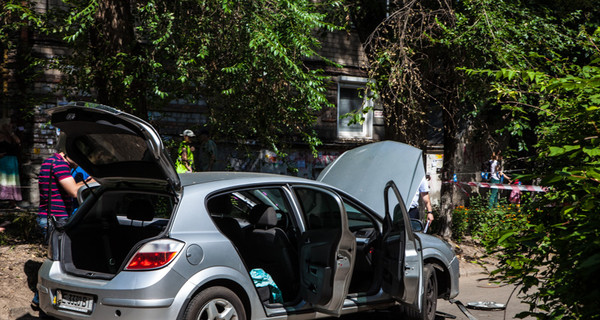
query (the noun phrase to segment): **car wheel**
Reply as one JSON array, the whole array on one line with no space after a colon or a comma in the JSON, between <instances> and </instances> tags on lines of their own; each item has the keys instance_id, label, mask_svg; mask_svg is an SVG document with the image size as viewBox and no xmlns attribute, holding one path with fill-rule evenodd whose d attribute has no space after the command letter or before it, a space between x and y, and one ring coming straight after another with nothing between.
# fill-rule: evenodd
<instances>
[{"instance_id":1,"label":"car wheel","mask_svg":"<svg viewBox=\"0 0 600 320\"><path fill-rule=\"evenodd\" d=\"M426 320L434 320L437 306L438 292L438 287L437 280L434 268L431 264L427 264L424 268L424 282L425 286L424 291L424 298L423 313L421 319Z\"/></svg>"},{"instance_id":2,"label":"car wheel","mask_svg":"<svg viewBox=\"0 0 600 320\"><path fill-rule=\"evenodd\" d=\"M437 280L434 268L431 264L426 264L423 269L424 288L423 307L423 312L418 312L411 308L404 305L400 306L399 311L402 315L402 319L421 320L435 320L436 318L437 301L438 289Z\"/></svg>"},{"instance_id":3,"label":"car wheel","mask_svg":"<svg viewBox=\"0 0 600 320\"><path fill-rule=\"evenodd\" d=\"M184 319L189 320L215 320L219 319L234 320L245 320L246 316L243 304L237 295L229 289L224 287L211 287L196 295L191 301L186 310L184 315Z\"/></svg>"}]
</instances>

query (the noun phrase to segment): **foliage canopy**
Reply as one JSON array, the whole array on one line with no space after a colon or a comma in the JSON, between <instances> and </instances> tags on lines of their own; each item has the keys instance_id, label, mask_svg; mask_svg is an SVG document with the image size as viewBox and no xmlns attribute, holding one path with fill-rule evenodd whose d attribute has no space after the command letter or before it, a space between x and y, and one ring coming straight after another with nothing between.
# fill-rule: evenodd
<instances>
[{"instance_id":1,"label":"foliage canopy","mask_svg":"<svg viewBox=\"0 0 600 320\"><path fill-rule=\"evenodd\" d=\"M482 134L504 135L510 144L512 154L523 158L529 174L521 176L521 180L538 182L552 188L545 196L535 196L521 212L531 218L528 223L516 224L489 243L491 250L503 249L502 266L497 273L504 281L522 284L533 315L542 318L562 318L585 319L598 317L599 282L594 275L600 270L598 204L600 185L598 164L600 159L598 122L600 115L598 28L600 24L600 12L595 1L548 1L490 0L448 1L442 0L420 1L389 1L391 11L386 15L380 15L381 24L366 24L370 29L366 31L372 76L388 117L392 117L388 125L399 125L392 136L418 145L424 134L419 128L436 105L441 107L444 119L445 142L444 169L451 172L457 165L457 138L472 128L471 140ZM360 10L368 7L368 1L354 0L355 17L373 17Z\"/></svg>"},{"instance_id":2,"label":"foliage canopy","mask_svg":"<svg viewBox=\"0 0 600 320\"><path fill-rule=\"evenodd\" d=\"M304 65L305 58L318 56L318 31L337 29L329 20L332 9L340 6L337 0L315 2L308 0L261 1L201 0L168 1L154 0L142 2L114 0L64 0L62 5L55 7L40 18L43 23L39 30L56 39L70 49L68 53L57 57L51 67L61 71L67 76L61 84L61 90L69 97L93 96L101 103L121 108L145 118L150 108L157 109L175 99L183 99L192 104L204 99L208 106L208 125L215 136L239 143L251 138L264 146L278 150L291 137L300 138L314 149L320 143L312 127L317 111L330 105L325 96L326 79L321 70L311 70Z\"/></svg>"}]
</instances>

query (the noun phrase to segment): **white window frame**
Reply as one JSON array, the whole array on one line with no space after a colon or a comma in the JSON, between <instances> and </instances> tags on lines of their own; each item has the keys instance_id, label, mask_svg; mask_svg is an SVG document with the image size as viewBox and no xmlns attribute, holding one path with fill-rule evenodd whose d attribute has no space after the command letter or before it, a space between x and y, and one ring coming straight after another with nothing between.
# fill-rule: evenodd
<instances>
[{"instance_id":1,"label":"white window frame","mask_svg":"<svg viewBox=\"0 0 600 320\"><path fill-rule=\"evenodd\" d=\"M336 105L337 113L337 134L338 138L353 138L372 139L373 133L373 110L371 109L368 113L364 114L365 120L363 124L363 130L361 131L350 130L348 129L344 130L347 124L342 122L341 116L343 115L340 110L341 89L354 89L365 88L368 81L368 78L345 76L339 76L337 84L337 101ZM373 100L365 96L363 102L363 107L373 107Z\"/></svg>"}]
</instances>

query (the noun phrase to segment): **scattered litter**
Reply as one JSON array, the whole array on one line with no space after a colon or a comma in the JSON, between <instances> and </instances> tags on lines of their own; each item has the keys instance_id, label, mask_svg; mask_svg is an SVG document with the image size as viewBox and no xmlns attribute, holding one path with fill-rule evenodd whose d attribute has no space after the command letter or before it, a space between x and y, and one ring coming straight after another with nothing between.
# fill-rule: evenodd
<instances>
[{"instance_id":1,"label":"scattered litter","mask_svg":"<svg viewBox=\"0 0 600 320\"><path fill-rule=\"evenodd\" d=\"M504 310L507 306L504 304L491 301L479 301L477 302L471 302L467 303L466 307L471 309L486 310Z\"/></svg>"},{"instance_id":2,"label":"scattered litter","mask_svg":"<svg viewBox=\"0 0 600 320\"><path fill-rule=\"evenodd\" d=\"M454 319L458 318L456 316L451 314L439 311L436 311L435 313L436 319L439 318L443 318Z\"/></svg>"},{"instance_id":3,"label":"scattered litter","mask_svg":"<svg viewBox=\"0 0 600 320\"><path fill-rule=\"evenodd\" d=\"M262 295L261 298L262 301L268 300L270 303L283 303L282 295L280 290L275 283L270 275L262 269L258 268L250 270L250 275L253 281L255 286L259 289L259 295Z\"/></svg>"},{"instance_id":4,"label":"scattered litter","mask_svg":"<svg viewBox=\"0 0 600 320\"><path fill-rule=\"evenodd\" d=\"M464 313L462 314L465 314L469 320L477 320L477 318L472 315L462 303L461 301L454 299L449 300L450 303L456 304L460 311Z\"/></svg>"}]
</instances>

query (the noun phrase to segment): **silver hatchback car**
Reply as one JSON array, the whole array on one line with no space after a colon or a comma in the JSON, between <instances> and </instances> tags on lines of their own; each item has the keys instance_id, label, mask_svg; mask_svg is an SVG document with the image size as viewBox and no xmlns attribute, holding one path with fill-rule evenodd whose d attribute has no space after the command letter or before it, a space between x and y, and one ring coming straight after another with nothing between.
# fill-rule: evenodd
<instances>
[{"instance_id":1,"label":"silver hatchback car","mask_svg":"<svg viewBox=\"0 0 600 320\"><path fill-rule=\"evenodd\" d=\"M418 319L434 319L437 298L452 299L458 294L458 262L448 244L434 237L413 230L403 199L411 198L424 174L420 150L394 142L375 143L347 152L322 173L318 181L278 175L226 172L177 174L156 130L141 119L106 106L77 103L52 110L52 123L66 133L68 155L99 182L99 187L80 189L81 206L67 224L52 234L48 255L39 272L38 286L42 311L54 317L64 319L311 319L390 307ZM395 168L381 167L381 155L394 158Z\"/></svg>"}]
</instances>

